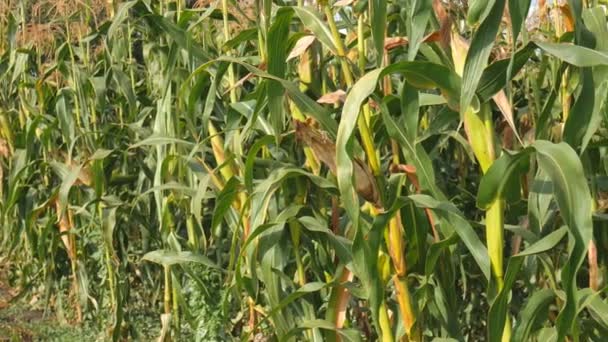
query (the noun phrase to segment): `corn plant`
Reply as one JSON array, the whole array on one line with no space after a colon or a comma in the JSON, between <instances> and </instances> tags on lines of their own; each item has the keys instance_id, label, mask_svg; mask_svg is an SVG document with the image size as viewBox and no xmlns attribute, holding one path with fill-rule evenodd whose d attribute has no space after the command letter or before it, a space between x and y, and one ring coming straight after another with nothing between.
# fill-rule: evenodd
<instances>
[{"instance_id":1,"label":"corn plant","mask_svg":"<svg viewBox=\"0 0 608 342\"><path fill-rule=\"evenodd\" d=\"M606 297L607 207L608 27L605 1L481 0L200 1L176 0L89 1L5 0L0 6L0 262L8 266L11 285L19 291L14 306L31 297L42 297L47 314L73 326L94 321L102 339L216 340L407 341L602 341L608 334L608 302ZM155 319L153 332L141 327L145 316Z\"/></svg>"}]
</instances>

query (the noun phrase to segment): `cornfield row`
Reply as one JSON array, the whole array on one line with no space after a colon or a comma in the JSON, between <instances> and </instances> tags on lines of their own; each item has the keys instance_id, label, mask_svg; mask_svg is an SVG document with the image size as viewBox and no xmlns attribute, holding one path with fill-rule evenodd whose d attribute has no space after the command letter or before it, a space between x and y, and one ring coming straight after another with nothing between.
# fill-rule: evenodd
<instances>
[{"instance_id":1,"label":"cornfield row","mask_svg":"<svg viewBox=\"0 0 608 342\"><path fill-rule=\"evenodd\" d=\"M120 1L4 0L0 7L0 259L18 293L13 303L35 302L66 325L96 324L101 340L176 340L361 341L603 341L608 335L607 262L608 242L608 105L608 27L605 1L457 0L226 1L146 0ZM154 329L141 328L144 317L154 317Z\"/></svg>"}]
</instances>

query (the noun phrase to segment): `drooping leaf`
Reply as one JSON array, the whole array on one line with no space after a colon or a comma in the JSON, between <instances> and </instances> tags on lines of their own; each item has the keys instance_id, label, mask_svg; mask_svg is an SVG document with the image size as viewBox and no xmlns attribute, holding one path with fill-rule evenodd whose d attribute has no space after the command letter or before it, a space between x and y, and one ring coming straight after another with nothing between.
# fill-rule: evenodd
<instances>
[{"instance_id":1,"label":"drooping leaf","mask_svg":"<svg viewBox=\"0 0 608 342\"><path fill-rule=\"evenodd\" d=\"M337 54L337 49L330 30L320 18L318 13L310 8L302 7L292 7L295 13L300 19L305 27L311 31L320 42L334 54Z\"/></svg>"},{"instance_id":2,"label":"drooping leaf","mask_svg":"<svg viewBox=\"0 0 608 342\"><path fill-rule=\"evenodd\" d=\"M303 54L310 46L316 39L315 36L309 35L305 35L298 39L294 47L290 52L286 59L286 61L288 61L297 57Z\"/></svg>"},{"instance_id":3,"label":"drooping leaf","mask_svg":"<svg viewBox=\"0 0 608 342\"><path fill-rule=\"evenodd\" d=\"M188 251L157 250L146 253L141 259L167 266L178 264L191 263L189 262L198 263L204 265L211 268L220 269L217 265L206 256Z\"/></svg>"},{"instance_id":4,"label":"drooping leaf","mask_svg":"<svg viewBox=\"0 0 608 342\"><path fill-rule=\"evenodd\" d=\"M608 54L581 46L567 43L557 43L535 42L536 45L546 52L572 65L579 67L591 67L595 66L608 65Z\"/></svg>"}]
</instances>

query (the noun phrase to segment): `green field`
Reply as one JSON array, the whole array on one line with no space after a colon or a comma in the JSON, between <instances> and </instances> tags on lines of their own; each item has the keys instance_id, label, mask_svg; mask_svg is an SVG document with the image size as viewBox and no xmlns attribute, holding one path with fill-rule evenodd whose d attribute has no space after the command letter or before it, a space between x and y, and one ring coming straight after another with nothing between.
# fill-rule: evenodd
<instances>
[{"instance_id":1,"label":"green field","mask_svg":"<svg viewBox=\"0 0 608 342\"><path fill-rule=\"evenodd\" d=\"M321 0L0 0L0 341L515 341L605 341L608 334L608 20L606 0Z\"/></svg>"}]
</instances>

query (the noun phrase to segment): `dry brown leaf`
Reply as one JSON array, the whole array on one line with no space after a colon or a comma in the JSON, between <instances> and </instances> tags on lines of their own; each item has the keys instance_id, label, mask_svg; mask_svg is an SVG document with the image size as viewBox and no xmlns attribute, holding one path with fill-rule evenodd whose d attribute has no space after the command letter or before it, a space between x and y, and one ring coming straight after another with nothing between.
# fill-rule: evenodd
<instances>
[{"instance_id":1,"label":"dry brown leaf","mask_svg":"<svg viewBox=\"0 0 608 342\"><path fill-rule=\"evenodd\" d=\"M508 124L516 137L521 144L521 139L517 132L517 130L513 118L513 111L510 103L504 91L505 90L501 90L492 97L497 106L502 113L505 120Z\"/></svg>"},{"instance_id":2,"label":"dry brown leaf","mask_svg":"<svg viewBox=\"0 0 608 342\"><path fill-rule=\"evenodd\" d=\"M76 184L83 184L90 187L92 184L92 172L89 166L82 166L80 170Z\"/></svg>"},{"instance_id":3,"label":"dry brown leaf","mask_svg":"<svg viewBox=\"0 0 608 342\"><path fill-rule=\"evenodd\" d=\"M311 148L318 159L326 165L335 176L337 173L335 142L323 131L315 127L312 120L304 121L294 120L295 132L296 138ZM360 196L377 207L381 207L379 191L378 190L375 179L366 163L358 159L353 159L353 171L355 178L355 189Z\"/></svg>"},{"instance_id":4,"label":"dry brown leaf","mask_svg":"<svg viewBox=\"0 0 608 342\"><path fill-rule=\"evenodd\" d=\"M410 42L407 37L387 37L385 40L384 50L389 51L397 47L406 45ZM430 33L422 39L422 42L427 43L442 41L442 31L435 31Z\"/></svg>"},{"instance_id":5,"label":"dry brown leaf","mask_svg":"<svg viewBox=\"0 0 608 342\"><path fill-rule=\"evenodd\" d=\"M435 14L437 18L440 23L446 20L448 17L446 10L444 8L441 0L433 0L432 6Z\"/></svg>"},{"instance_id":6,"label":"dry brown leaf","mask_svg":"<svg viewBox=\"0 0 608 342\"><path fill-rule=\"evenodd\" d=\"M8 143L5 139L1 139L0 137L0 157L4 157L7 158L10 156L10 152L9 148Z\"/></svg>"},{"instance_id":7,"label":"dry brown leaf","mask_svg":"<svg viewBox=\"0 0 608 342\"><path fill-rule=\"evenodd\" d=\"M316 102L322 104L334 104L342 102L342 103L345 101L346 97L346 92L340 89L330 93L325 94L319 98Z\"/></svg>"},{"instance_id":8,"label":"dry brown leaf","mask_svg":"<svg viewBox=\"0 0 608 342\"><path fill-rule=\"evenodd\" d=\"M335 144L327 134L327 133L314 127L313 121L309 120L305 122L297 120L294 120L296 138L311 148L314 152L317 158L327 166L332 173L336 174L337 170L336 163L336 155Z\"/></svg>"},{"instance_id":9,"label":"dry brown leaf","mask_svg":"<svg viewBox=\"0 0 608 342\"><path fill-rule=\"evenodd\" d=\"M544 21L542 20L546 20L547 14L547 7L546 0L539 0L537 6L538 10L537 11L539 17L539 21L542 22Z\"/></svg>"},{"instance_id":10,"label":"dry brown leaf","mask_svg":"<svg viewBox=\"0 0 608 342\"><path fill-rule=\"evenodd\" d=\"M89 186L89 188L92 184L92 172L89 165L81 165L77 180L75 181L74 185L82 185ZM66 164L69 168L73 170L74 168L79 167L78 165L74 164L72 160L66 160Z\"/></svg>"},{"instance_id":11,"label":"dry brown leaf","mask_svg":"<svg viewBox=\"0 0 608 342\"><path fill-rule=\"evenodd\" d=\"M316 38L312 35L308 35L301 37L296 43L294 47L291 51L286 60L288 61L299 56L303 54L315 40Z\"/></svg>"},{"instance_id":12,"label":"dry brown leaf","mask_svg":"<svg viewBox=\"0 0 608 342\"><path fill-rule=\"evenodd\" d=\"M599 283L598 279L599 274L597 258L597 248L595 243L593 239L589 240L588 257L589 279L589 286L593 291L597 291L599 286L598 283Z\"/></svg>"},{"instance_id":13,"label":"dry brown leaf","mask_svg":"<svg viewBox=\"0 0 608 342\"><path fill-rule=\"evenodd\" d=\"M54 202L55 206L56 213L58 217L59 221L59 230L61 235L61 239L65 246L69 257L71 262L75 262L76 253L74 244L72 239L69 233L72 227L72 220L71 213L70 209L66 209L62 215L61 209L61 205L57 197Z\"/></svg>"},{"instance_id":14,"label":"dry brown leaf","mask_svg":"<svg viewBox=\"0 0 608 342\"><path fill-rule=\"evenodd\" d=\"M568 32L574 31L574 20L570 6L566 3L562 4L561 3L558 7L562 15L564 20L563 22L565 27L565 31Z\"/></svg>"},{"instance_id":15,"label":"dry brown leaf","mask_svg":"<svg viewBox=\"0 0 608 342\"><path fill-rule=\"evenodd\" d=\"M509 27L512 25L511 21L511 17L509 9L509 6L505 6L504 11L503 9L502 23L503 23Z\"/></svg>"},{"instance_id":16,"label":"dry brown leaf","mask_svg":"<svg viewBox=\"0 0 608 342\"><path fill-rule=\"evenodd\" d=\"M409 41L407 37L386 37L384 45L384 50L389 51L397 47L407 45Z\"/></svg>"},{"instance_id":17,"label":"dry brown leaf","mask_svg":"<svg viewBox=\"0 0 608 342\"><path fill-rule=\"evenodd\" d=\"M447 13L443 5L441 0L433 0L432 6L435 14L440 24L440 30L436 32L438 32L439 36L439 40L441 44L444 49L449 50L450 42L451 18Z\"/></svg>"},{"instance_id":18,"label":"dry brown leaf","mask_svg":"<svg viewBox=\"0 0 608 342\"><path fill-rule=\"evenodd\" d=\"M336 289L338 293L337 310L336 320L334 323L337 329L341 329L344 325L346 317L346 313L350 297L350 293L347 287L341 285ZM344 268L341 276L339 282L339 284L350 282L355 278L352 272L346 268Z\"/></svg>"},{"instance_id":19,"label":"dry brown leaf","mask_svg":"<svg viewBox=\"0 0 608 342\"><path fill-rule=\"evenodd\" d=\"M428 43L434 42L438 42L442 41L442 32L440 31L434 31L425 36L422 41Z\"/></svg>"},{"instance_id":20,"label":"dry brown leaf","mask_svg":"<svg viewBox=\"0 0 608 342\"><path fill-rule=\"evenodd\" d=\"M370 107L370 108L376 111L380 110L380 107L378 103L372 99L370 99L369 98L368 103Z\"/></svg>"}]
</instances>

